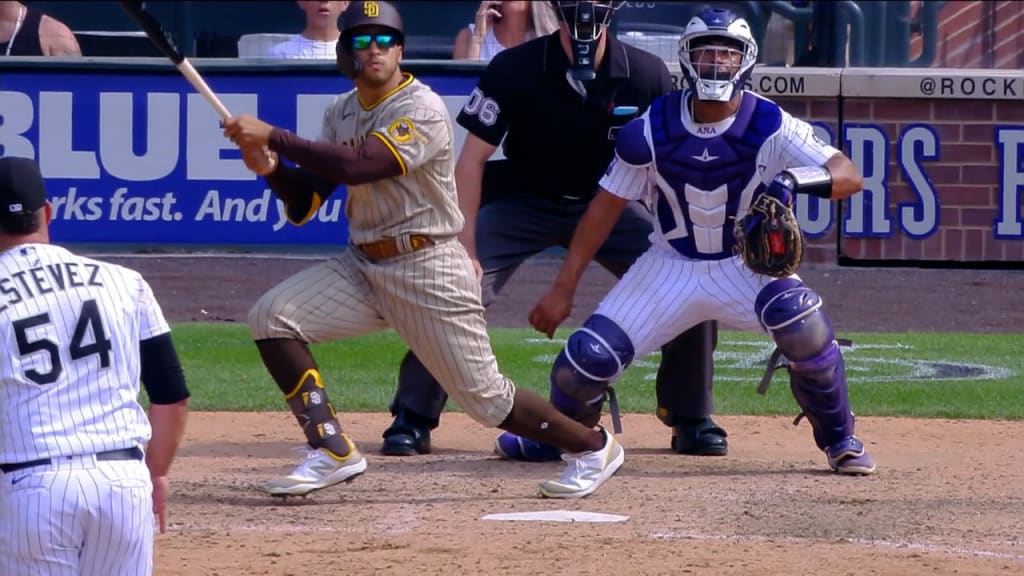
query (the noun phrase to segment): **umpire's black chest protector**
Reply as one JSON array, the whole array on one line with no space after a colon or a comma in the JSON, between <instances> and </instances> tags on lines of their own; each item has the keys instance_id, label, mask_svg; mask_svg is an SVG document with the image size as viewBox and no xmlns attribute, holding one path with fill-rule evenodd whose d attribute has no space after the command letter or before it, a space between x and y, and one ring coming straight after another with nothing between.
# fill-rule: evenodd
<instances>
[{"instance_id":1,"label":"umpire's black chest protector","mask_svg":"<svg viewBox=\"0 0 1024 576\"><path fill-rule=\"evenodd\" d=\"M569 61L556 34L532 41L530 49L516 52L518 77L509 79L514 85L515 97L506 99L509 123L504 145L509 177L499 180L516 189L508 192L517 193L524 191L556 197L591 197L614 154L615 136L621 127L644 112L655 98L671 86L664 86L664 76L657 60L638 58L635 49L621 43L609 36L604 57L594 80L584 83L572 79Z\"/></svg>"}]
</instances>

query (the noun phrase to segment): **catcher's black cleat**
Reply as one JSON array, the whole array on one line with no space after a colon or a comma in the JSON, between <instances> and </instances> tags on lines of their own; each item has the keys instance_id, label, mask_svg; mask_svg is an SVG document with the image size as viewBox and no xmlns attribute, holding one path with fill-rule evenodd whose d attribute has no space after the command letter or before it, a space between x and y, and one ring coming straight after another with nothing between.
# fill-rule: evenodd
<instances>
[{"instance_id":1,"label":"catcher's black cleat","mask_svg":"<svg viewBox=\"0 0 1024 576\"><path fill-rule=\"evenodd\" d=\"M727 434L725 430L714 423L712 419L709 417L701 419L690 419L682 421L673 427L673 434L670 446L673 451L680 454L703 456L727 456L728 450Z\"/></svg>"}]
</instances>

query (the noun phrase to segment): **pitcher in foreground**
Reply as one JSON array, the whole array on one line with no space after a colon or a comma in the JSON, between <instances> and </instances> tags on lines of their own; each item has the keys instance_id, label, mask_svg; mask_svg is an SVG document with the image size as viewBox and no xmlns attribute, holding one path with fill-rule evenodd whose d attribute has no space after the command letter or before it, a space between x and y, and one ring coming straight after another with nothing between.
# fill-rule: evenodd
<instances>
[{"instance_id":1,"label":"pitcher in foreground","mask_svg":"<svg viewBox=\"0 0 1024 576\"><path fill-rule=\"evenodd\" d=\"M0 371L0 575L152 575L154 568L154 514L161 534L166 532L170 469L185 431L190 395L169 326L148 282L135 270L79 255L51 242L50 227L53 210L38 163L25 157L0 157L0 329L4 357ZM139 403L141 386L149 401L148 411Z\"/></svg>"},{"instance_id":2,"label":"pitcher in foreground","mask_svg":"<svg viewBox=\"0 0 1024 576\"><path fill-rule=\"evenodd\" d=\"M621 466L625 454L610 432L577 424L535 393L519 389L500 372L487 333L479 283L470 258L457 237L464 224L454 185L453 126L442 98L398 67L403 51L403 25L398 11L388 2L353 2L343 16L344 28L337 50L338 68L355 82L355 89L340 95L325 113L321 137L315 143L246 115L225 121L225 134L239 146L249 168L263 177L285 205L290 220L298 226L308 221L339 184L347 185L350 247L338 256L291 277L264 294L249 313L249 324L261 357L305 432L311 452L289 475L269 482L266 491L275 496L303 495L351 479L367 470L367 463L340 426L308 344L352 337L393 327L457 403L477 422L562 447L567 467L560 479L540 484L540 495L555 498L579 498L594 492ZM280 156L303 166L284 166Z\"/></svg>"}]
</instances>

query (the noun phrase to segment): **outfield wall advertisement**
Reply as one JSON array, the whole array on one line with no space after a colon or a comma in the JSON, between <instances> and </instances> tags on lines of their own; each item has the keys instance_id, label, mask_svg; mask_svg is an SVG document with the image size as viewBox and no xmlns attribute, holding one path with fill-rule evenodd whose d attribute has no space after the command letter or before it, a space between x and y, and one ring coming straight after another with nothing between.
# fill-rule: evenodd
<instances>
[{"instance_id":1,"label":"outfield wall advertisement","mask_svg":"<svg viewBox=\"0 0 1024 576\"><path fill-rule=\"evenodd\" d=\"M330 199L308 225L298 228L286 223L280 205L261 180L246 169L235 147L222 136L217 114L179 75L156 69L97 70L62 68L3 70L0 86L0 154L38 158L54 204L54 237L61 242L169 246L192 245L343 245L347 240L343 188ZM808 69L763 69L754 77L753 87L813 122L820 137L844 149L865 174L865 190L842 207L820 199L800 198L798 214L810 239L862 239L903 237L911 241L932 238L943 228L971 226L985 230L993 241L1023 243L1021 197L1024 190L1024 100L1012 96L1024 92L1024 77L968 77L953 84L1000 88L971 94L988 100L993 112L969 118L940 117L953 96L936 88L934 98L949 102L922 106L920 117L886 118L886 107L901 97L873 88L880 99L866 108L854 106L868 98L857 85L886 86L874 72ZM271 123L313 139L318 134L324 108L351 83L335 74L308 68L270 74L251 69L241 72L223 67L206 72L209 82L233 113L254 113ZM444 97L454 118L475 83L476 75L438 73L419 77ZM899 70L895 85L932 85ZM974 196L963 188L973 180L979 192ZM950 161L976 169L949 170ZM948 70L937 86L948 85ZM913 98L928 98L923 88ZM1004 259L1017 253L1003 249ZM458 128L457 145L465 136Z\"/></svg>"},{"instance_id":2,"label":"outfield wall advertisement","mask_svg":"<svg viewBox=\"0 0 1024 576\"><path fill-rule=\"evenodd\" d=\"M54 205L54 235L63 241L170 244L340 244L347 242L343 187L321 209L315 219L301 228L286 223L280 205L261 179L245 168L237 148L222 135L219 118L209 104L178 76L162 74L89 75L84 82L81 74L27 72L5 77L4 85L20 88L0 91L0 153L38 158ZM221 99L232 113L254 113L269 122L314 139L318 135L325 107L350 84L340 78L323 75L301 75L271 80L259 75L234 75L209 79ZM424 78L442 92L460 100L471 90L476 81L456 78Z\"/></svg>"}]
</instances>

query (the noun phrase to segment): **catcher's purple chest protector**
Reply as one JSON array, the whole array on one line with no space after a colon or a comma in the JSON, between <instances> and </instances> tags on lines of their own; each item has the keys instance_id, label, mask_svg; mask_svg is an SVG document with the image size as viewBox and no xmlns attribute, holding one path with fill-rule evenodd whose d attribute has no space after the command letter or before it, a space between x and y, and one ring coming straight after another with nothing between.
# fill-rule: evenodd
<instances>
[{"instance_id":1,"label":"catcher's purple chest protector","mask_svg":"<svg viewBox=\"0 0 1024 576\"><path fill-rule=\"evenodd\" d=\"M764 189L763 178L770 179L774 174L763 174L766 168L763 162L759 167L758 157L765 142L782 127L782 112L778 106L748 92L744 93L738 110L731 125L721 130L712 125L685 124L683 107L688 100L688 93L673 92L653 102L649 113L650 141L654 154L657 194L655 213L662 235L675 250L692 259L715 260L733 257L733 219L745 213L753 197Z\"/></svg>"}]
</instances>

